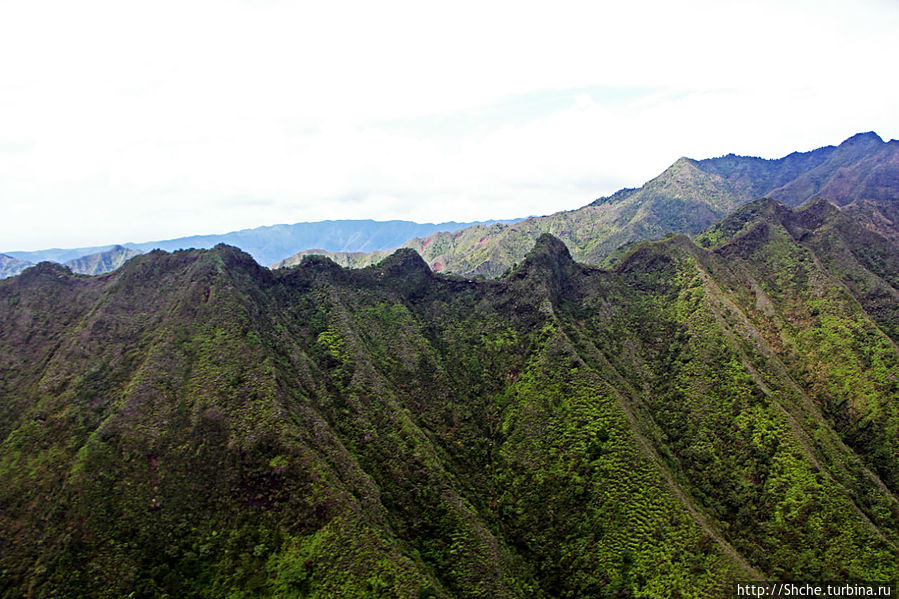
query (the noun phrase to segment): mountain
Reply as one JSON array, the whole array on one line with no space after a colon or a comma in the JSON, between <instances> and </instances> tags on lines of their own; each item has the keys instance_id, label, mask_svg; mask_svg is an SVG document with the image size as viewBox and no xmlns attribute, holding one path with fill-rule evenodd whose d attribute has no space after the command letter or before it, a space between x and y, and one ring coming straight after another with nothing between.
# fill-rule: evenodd
<instances>
[{"instance_id":1,"label":"mountain","mask_svg":"<svg viewBox=\"0 0 899 599\"><path fill-rule=\"evenodd\" d=\"M32 265L30 262L18 259L14 257L3 254L0 254L0 278L4 278L16 275L23 271L26 268Z\"/></svg>"},{"instance_id":2,"label":"mountain","mask_svg":"<svg viewBox=\"0 0 899 599\"><path fill-rule=\"evenodd\" d=\"M66 261L64 266L68 266L73 272L81 274L94 275L105 273L120 267L124 262L133 257L144 253L139 250L127 248L121 245L117 245L108 250L84 256L79 258Z\"/></svg>"},{"instance_id":3,"label":"mountain","mask_svg":"<svg viewBox=\"0 0 899 599\"><path fill-rule=\"evenodd\" d=\"M411 238L430 235L439 231L453 231L477 224L487 224L495 222L511 223L516 221L488 221L481 223L446 222L437 224L406 221L334 220L328 221L273 225L214 235L200 235L166 240L82 248L11 252L7 252L8 256L34 263L45 261L65 263L95 254L112 251L121 252L120 247L146 252L156 249L171 251L193 248L204 249L223 243L238 247L252 256L261 264L268 265L281 260L300 250L311 248L340 252L366 252L394 248Z\"/></svg>"},{"instance_id":4,"label":"mountain","mask_svg":"<svg viewBox=\"0 0 899 599\"><path fill-rule=\"evenodd\" d=\"M90 275L95 275L105 273L120 267L127 260L144 252L118 245L117 245L101 251L67 260L64 265L74 273ZM17 275L27 268L33 266L33 263L0 254L0 279ZM67 254L53 254L59 257Z\"/></svg>"},{"instance_id":5,"label":"mountain","mask_svg":"<svg viewBox=\"0 0 899 599\"><path fill-rule=\"evenodd\" d=\"M772 199L750 202L694 240L682 235L634 245L609 270L577 264L562 241L545 233L506 276L485 282L435 274L413 249L400 249L375 266L350 271L321 256L306 257L296 268L269 271L233 247L140 255L103 277L80 277L46 262L0 285L0 596L191 597L732 597L735 581L893 581L899 578L899 272L895 244L846 210L819 200L797 211Z\"/></svg>"},{"instance_id":6,"label":"mountain","mask_svg":"<svg viewBox=\"0 0 899 599\"><path fill-rule=\"evenodd\" d=\"M9 251L5 254L23 260L27 261L31 264L36 264L42 262L66 263L66 261L73 260L89 255L111 250L116 245L107 245L105 246L97 246L65 249L61 248L55 248L43 250L25 251Z\"/></svg>"},{"instance_id":7,"label":"mountain","mask_svg":"<svg viewBox=\"0 0 899 599\"><path fill-rule=\"evenodd\" d=\"M880 233L899 239L899 141L885 142L874 133L862 133L848 139L838 146L830 146L803 153L798 152L776 160L731 155L705 160L679 159L664 172L638 189L625 189L576 210L529 218L510 225L479 226L410 240L403 245L418 251L434 270L465 275L498 276L520 261L541 233L550 233L563 240L576 260L591 264L601 264L621 246L637 241L659 239L670 233L696 234L747 202L767 196L796 207L819 196L840 206L851 205L866 215L866 221ZM384 257L382 252L368 257L324 252L340 264L357 266L374 263ZM273 265L279 267L297 265L304 254L298 254Z\"/></svg>"}]
</instances>

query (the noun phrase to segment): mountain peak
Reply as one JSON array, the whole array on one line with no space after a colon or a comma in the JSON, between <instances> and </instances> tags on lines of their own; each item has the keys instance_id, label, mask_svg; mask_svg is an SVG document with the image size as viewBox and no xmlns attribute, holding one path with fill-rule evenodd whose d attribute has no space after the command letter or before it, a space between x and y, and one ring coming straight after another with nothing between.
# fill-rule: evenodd
<instances>
[{"instance_id":1,"label":"mountain peak","mask_svg":"<svg viewBox=\"0 0 899 599\"><path fill-rule=\"evenodd\" d=\"M854 135L842 142L839 146L854 146L864 144L875 144L879 145L884 143L883 139L878 134L873 131L861 132Z\"/></svg>"},{"instance_id":2,"label":"mountain peak","mask_svg":"<svg viewBox=\"0 0 899 599\"><path fill-rule=\"evenodd\" d=\"M400 248L385 258L375 266L375 271L379 280L389 281L391 285L397 285L405 295L414 295L422 293L434 276L430 268L418 252L410 248Z\"/></svg>"},{"instance_id":3,"label":"mountain peak","mask_svg":"<svg viewBox=\"0 0 899 599\"><path fill-rule=\"evenodd\" d=\"M399 248L380 263L379 267L393 274L422 272L431 273L430 268L418 252L410 248Z\"/></svg>"},{"instance_id":4,"label":"mountain peak","mask_svg":"<svg viewBox=\"0 0 899 599\"><path fill-rule=\"evenodd\" d=\"M42 261L42 262L24 269L22 273L23 280L29 280L44 277L53 278L68 277L73 274L72 270L68 267L61 264L48 261Z\"/></svg>"},{"instance_id":5,"label":"mountain peak","mask_svg":"<svg viewBox=\"0 0 899 599\"><path fill-rule=\"evenodd\" d=\"M530 252L526 255L517 272L517 276L524 278L535 276L539 278L549 277L552 289L559 289L565 273L569 273L575 267L575 263L571 256L568 248L565 243L558 238L548 233L544 233L539 236Z\"/></svg>"},{"instance_id":6,"label":"mountain peak","mask_svg":"<svg viewBox=\"0 0 899 599\"><path fill-rule=\"evenodd\" d=\"M410 248L400 248L388 256L374 267L360 271L363 277L369 280L377 281L379 285L384 285L390 288L403 297L411 300L427 294L432 287L435 276L423 258L414 250Z\"/></svg>"},{"instance_id":7,"label":"mountain peak","mask_svg":"<svg viewBox=\"0 0 899 599\"><path fill-rule=\"evenodd\" d=\"M543 256L553 259L554 261L569 262L573 261L568 248L558 237L548 233L543 233L537 239L534 246L527 256L529 258Z\"/></svg>"},{"instance_id":8,"label":"mountain peak","mask_svg":"<svg viewBox=\"0 0 899 599\"><path fill-rule=\"evenodd\" d=\"M652 181L664 180L672 175L687 173L694 170L698 170L695 160L684 156L682 156L675 161L658 176Z\"/></svg>"}]
</instances>

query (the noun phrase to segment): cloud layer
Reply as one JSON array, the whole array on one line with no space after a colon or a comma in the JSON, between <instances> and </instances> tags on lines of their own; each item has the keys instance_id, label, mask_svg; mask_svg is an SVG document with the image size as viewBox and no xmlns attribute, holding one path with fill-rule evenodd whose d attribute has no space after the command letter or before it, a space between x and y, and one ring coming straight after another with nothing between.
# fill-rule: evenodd
<instances>
[{"instance_id":1,"label":"cloud layer","mask_svg":"<svg viewBox=\"0 0 899 599\"><path fill-rule=\"evenodd\" d=\"M609 9L597 3L454 3L440 7L420 2L159 2L144 4L88 1L79 3L0 1L0 209L0 251L130 241L224 231L266 224L345 218L407 219L429 221L505 218L575 208L623 186L638 186L683 154L698 158L732 152L770 157L835 143L858 131L875 130L885 138L899 137L899 87L890 64L899 53L899 10L894 2L641 2Z\"/></svg>"}]
</instances>

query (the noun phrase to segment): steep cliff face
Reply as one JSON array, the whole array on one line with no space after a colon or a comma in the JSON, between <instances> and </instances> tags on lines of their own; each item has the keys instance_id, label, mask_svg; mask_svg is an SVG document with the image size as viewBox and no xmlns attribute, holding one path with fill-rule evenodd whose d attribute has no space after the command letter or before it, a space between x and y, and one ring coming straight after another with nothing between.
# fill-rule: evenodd
<instances>
[{"instance_id":1,"label":"steep cliff face","mask_svg":"<svg viewBox=\"0 0 899 599\"><path fill-rule=\"evenodd\" d=\"M270 272L234 248L143 255L106 275L86 278L46 263L0 283L0 565L3 596L197 596L510 597L731 596L733 581L759 578L813 580L895 580L899 574L899 351L896 346L899 272L891 242L830 204L816 203L800 211L767 200L750 204L693 242L683 235L636 246L609 271L577 264L562 241L544 234L509 276L487 282L435 275L415 251L401 250L374 267L349 271L322 257L306 258L298 267Z\"/></svg>"}]
</instances>

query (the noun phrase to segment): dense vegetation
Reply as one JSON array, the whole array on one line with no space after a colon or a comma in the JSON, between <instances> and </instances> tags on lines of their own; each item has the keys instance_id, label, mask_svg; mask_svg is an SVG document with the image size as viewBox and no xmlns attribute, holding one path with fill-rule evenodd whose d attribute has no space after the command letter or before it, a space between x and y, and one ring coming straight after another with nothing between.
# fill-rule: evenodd
<instances>
[{"instance_id":1,"label":"dense vegetation","mask_svg":"<svg viewBox=\"0 0 899 599\"><path fill-rule=\"evenodd\" d=\"M0 597L122 597L729 597L735 580L899 580L899 270L895 243L825 201L796 211L769 199L748 204L693 241L682 235L634 246L608 270L576 264L562 241L544 234L517 267L497 280L475 281L435 274L414 250L400 250L373 267L349 271L322 257L309 257L294 268L269 271L235 248L143 254L107 276L85 277L46 263L0 285Z\"/></svg>"}]
</instances>

